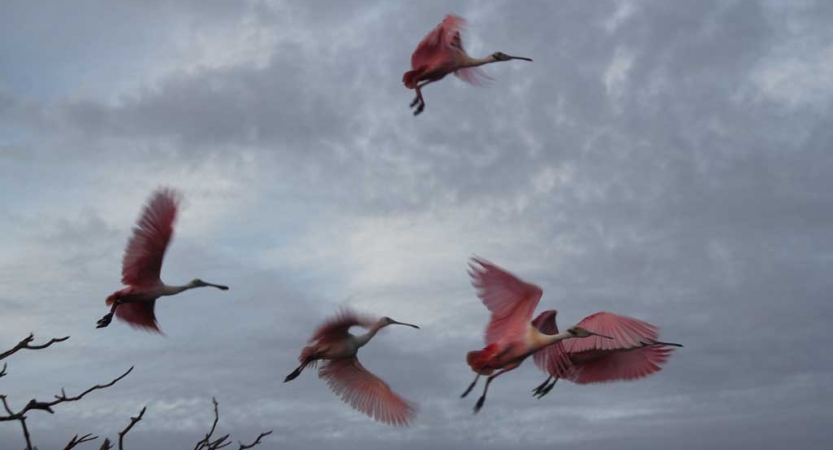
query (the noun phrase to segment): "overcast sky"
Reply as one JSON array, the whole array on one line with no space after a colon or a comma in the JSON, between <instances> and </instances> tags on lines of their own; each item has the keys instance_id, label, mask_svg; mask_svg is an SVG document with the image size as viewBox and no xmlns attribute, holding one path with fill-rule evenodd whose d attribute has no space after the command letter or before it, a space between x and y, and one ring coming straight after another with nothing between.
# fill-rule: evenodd
<instances>
[{"instance_id":1,"label":"overcast sky","mask_svg":"<svg viewBox=\"0 0 833 450\"><path fill-rule=\"evenodd\" d=\"M826 1L256 1L3 1L0 14L0 349L9 348L32 331L41 339L69 335L71 340L44 351L15 354L0 385L14 406L108 381L135 364L135 371L114 387L58 408L55 415L30 413L29 426L40 449L61 448L76 432L114 437L145 404L149 411L128 436L130 449L191 448L211 424L211 396L220 401L220 431L248 441L260 431L275 430L260 448L483 449L615 446L622 449L828 449L833 435L833 367L831 330L833 275L833 3ZM662 339L683 343L660 373L637 382L584 386L562 383L541 401L529 391L545 378L530 362L494 383L481 414L471 414L476 397L458 398L473 376L464 360L467 351L480 348L488 314L470 287L465 264L473 253L489 259L544 288L540 309L558 309L562 328L600 309L633 316L662 327ZM414 426L403 430L379 424L343 404L311 370L289 384L281 383L315 326L343 305L421 325L421 330L392 326L359 352L364 365L421 408ZM166 337L137 331L118 321L99 331L94 324L107 310L103 300L119 286L122 250L144 202L160 184L181 189L186 199L163 270L163 280L176 285L196 277L232 286L229 292L203 289L160 300L156 312ZM489 65L490 85L477 88L450 77L425 89L426 111L414 119L408 106L414 94L400 83L417 42L450 12L468 19L464 43L475 57L499 51L535 59ZM24 447L18 424L0 422L0 449Z\"/></svg>"}]
</instances>

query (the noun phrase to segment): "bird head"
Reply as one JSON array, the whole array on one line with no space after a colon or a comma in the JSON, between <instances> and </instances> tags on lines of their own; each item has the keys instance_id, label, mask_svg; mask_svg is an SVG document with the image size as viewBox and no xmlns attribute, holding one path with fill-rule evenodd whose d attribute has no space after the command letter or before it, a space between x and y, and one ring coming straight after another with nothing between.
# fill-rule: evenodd
<instances>
[{"instance_id":1,"label":"bird head","mask_svg":"<svg viewBox=\"0 0 833 450\"><path fill-rule=\"evenodd\" d=\"M567 330L572 336L579 338L584 338L592 336L597 336L602 337L608 339L613 339L612 337L593 332L581 327L577 326L573 326Z\"/></svg>"},{"instance_id":2,"label":"bird head","mask_svg":"<svg viewBox=\"0 0 833 450\"><path fill-rule=\"evenodd\" d=\"M202 287L209 286L217 288L224 291L229 289L229 287L224 285L215 284L203 281L203 280L197 278L193 280L192 280L190 284L195 287Z\"/></svg>"},{"instance_id":3,"label":"bird head","mask_svg":"<svg viewBox=\"0 0 833 450\"><path fill-rule=\"evenodd\" d=\"M379 322L382 322L383 327L388 325L395 324L407 326L419 329L419 327L415 325L407 323L399 322L389 317L382 317Z\"/></svg>"},{"instance_id":4,"label":"bird head","mask_svg":"<svg viewBox=\"0 0 833 450\"><path fill-rule=\"evenodd\" d=\"M533 61L532 59L525 57L513 56L500 52L496 52L492 54L492 58L496 61L506 61L514 59L529 61Z\"/></svg>"}]
</instances>

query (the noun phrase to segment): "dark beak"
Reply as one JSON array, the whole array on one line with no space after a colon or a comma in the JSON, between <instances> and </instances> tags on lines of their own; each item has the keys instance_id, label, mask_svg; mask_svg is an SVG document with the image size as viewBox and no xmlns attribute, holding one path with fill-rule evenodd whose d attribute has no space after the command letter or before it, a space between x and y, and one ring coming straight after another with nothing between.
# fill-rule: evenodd
<instances>
[{"instance_id":1,"label":"dark beak","mask_svg":"<svg viewBox=\"0 0 833 450\"><path fill-rule=\"evenodd\" d=\"M421 329L417 326L412 324L400 322L393 320L392 319L391 324L395 324L407 326L412 327L416 329Z\"/></svg>"},{"instance_id":2,"label":"dark beak","mask_svg":"<svg viewBox=\"0 0 833 450\"><path fill-rule=\"evenodd\" d=\"M207 286L209 286L217 288L224 291L229 290L229 287L224 285L215 284L206 282L202 282Z\"/></svg>"},{"instance_id":3,"label":"dark beak","mask_svg":"<svg viewBox=\"0 0 833 450\"><path fill-rule=\"evenodd\" d=\"M608 339L614 339L614 338L609 336L593 332L587 331L592 335L593 335L601 337Z\"/></svg>"},{"instance_id":4,"label":"dark beak","mask_svg":"<svg viewBox=\"0 0 833 450\"><path fill-rule=\"evenodd\" d=\"M530 58L524 57L514 56L506 55L511 59L523 60L531 62L534 61Z\"/></svg>"}]
</instances>

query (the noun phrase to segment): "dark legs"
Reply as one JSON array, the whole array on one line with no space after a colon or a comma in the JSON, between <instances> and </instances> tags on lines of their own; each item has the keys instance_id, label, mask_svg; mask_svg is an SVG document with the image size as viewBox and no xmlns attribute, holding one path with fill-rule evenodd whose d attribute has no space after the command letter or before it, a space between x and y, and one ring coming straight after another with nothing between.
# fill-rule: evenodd
<instances>
[{"instance_id":1,"label":"dark legs","mask_svg":"<svg viewBox=\"0 0 833 450\"><path fill-rule=\"evenodd\" d=\"M491 376L487 379L485 387L483 393L477 402L474 408L475 415L482 407L485 401L485 398L490 384L494 379L503 374L514 370L517 366L512 368L503 370Z\"/></svg>"},{"instance_id":2,"label":"dark legs","mask_svg":"<svg viewBox=\"0 0 833 450\"><path fill-rule=\"evenodd\" d=\"M118 299L113 304L110 312L97 322L97 328L101 328L106 327L111 323L113 316L117 308L121 303Z\"/></svg>"},{"instance_id":3,"label":"dark legs","mask_svg":"<svg viewBox=\"0 0 833 450\"><path fill-rule=\"evenodd\" d=\"M429 80L415 86L416 96L409 106L412 108L417 107L413 114L415 116L420 114L424 110L425 104L423 97L421 93L421 88L432 82L437 80Z\"/></svg>"},{"instance_id":4,"label":"dark legs","mask_svg":"<svg viewBox=\"0 0 833 450\"><path fill-rule=\"evenodd\" d=\"M461 396L461 398L465 398L471 391L475 386L478 380L479 380L480 374L477 374L473 381Z\"/></svg>"},{"instance_id":5,"label":"dark legs","mask_svg":"<svg viewBox=\"0 0 833 450\"><path fill-rule=\"evenodd\" d=\"M533 395L539 399L548 394L552 389L555 385L559 378L554 378L550 376L540 385L533 390Z\"/></svg>"}]
</instances>

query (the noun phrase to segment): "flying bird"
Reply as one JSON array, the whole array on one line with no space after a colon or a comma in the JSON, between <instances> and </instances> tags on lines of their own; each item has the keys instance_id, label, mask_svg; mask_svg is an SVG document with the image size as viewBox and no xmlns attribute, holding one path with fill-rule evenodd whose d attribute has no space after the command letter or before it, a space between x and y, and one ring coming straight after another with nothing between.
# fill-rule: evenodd
<instances>
[{"instance_id":1,"label":"flying bird","mask_svg":"<svg viewBox=\"0 0 833 450\"><path fill-rule=\"evenodd\" d=\"M531 355L538 355L544 352L544 363L551 374L566 373L570 368L570 361L566 353L563 341L574 338L584 338L595 336L605 339L612 339L612 337L589 330L579 325L570 328L565 332L554 334L543 334L531 324L532 315L542 295L542 290L539 286L526 282L509 272L488 261L475 257L470 261L469 274L478 296L491 313L491 318L486 330L485 339L487 346L481 350L468 352L466 359L468 364L477 375L461 397L465 397L475 386L480 376L488 376L484 390L474 409L475 414L482 408L489 386L494 379L519 367L524 360Z\"/></svg>"},{"instance_id":2,"label":"flying bird","mask_svg":"<svg viewBox=\"0 0 833 450\"><path fill-rule=\"evenodd\" d=\"M546 359L559 355L551 355L549 349L536 353L533 357L535 364L550 376L532 391L540 399L549 392L560 377L579 384L597 383L621 380L632 380L648 376L660 370L673 351L673 347L683 347L679 344L659 341L659 329L655 326L637 319L607 312L598 312L583 319L578 325L595 329L614 337L611 341L594 337L590 339L565 341L564 348L571 364L568 370L559 369L552 373ZM533 322L534 327L546 335L558 335L555 309L542 312Z\"/></svg>"},{"instance_id":3,"label":"flying bird","mask_svg":"<svg viewBox=\"0 0 833 450\"><path fill-rule=\"evenodd\" d=\"M427 84L440 80L451 72L459 78L468 83L476 85L482 84L483 79L489 79L478 67L486 64L503 61L516 60L533 61L529 58L507 55L501 52L497 52L482 58L471 58L464 49L460 35L460 31L465 23L464 19L453 15L447 15L444 20L423 38L412 55L411 60L412 69L404 73L403 82L407 88L416 90L416 96L410 106L415 108L414 115L418 115L424 110L425 104L421 91Z\"/></svg>"},{"instance_id":4,"label":"flying bird","mask_svg":"<svg viewBox=\"0 0 833 450\"><path fill-rule=\"evenodd\" d=\"M377 319L359 314L349 308L343 308L335 317L328 320L318 327L299 357L300 365L284 379L285 383L294 379L308 366L315 367L319 359L324 361L318 372L318 376L326 381L332 391L355 409L378 421L394 426L407 426L416 415L416 406L391 390L387 383L364 368L357 358L357 351L372 339L380 329L389 325L403 325L419 329L416 325L396 321L388 317ZM369 329L365 334L355 335L348 332L353 325Z\"/></svg>"},{"instance_id":5,"label":"flying bird","mask_svg":"<svg viewBox=\"0 0 833 450\"><path fill-rule=\"evenodd\" d=\"M161 333L156 320L154 309L158 297L174 295L193 288L210 286L223 290L228 290L227 286L205 282L200 279L195 279L185 285L171 286L164 284L160 278L160 274L165 253L173 234L173 225L176 218L180 196L176 191L168 188L161 188L154 192L137 223L129 240L122 260L122 283L128 287L112 293L106 300L106 305L111 306L110 312L97 322L97 328L105 327L110 324L114 315L132 326L154 332Z\"/></svg>"}]
</instances>

